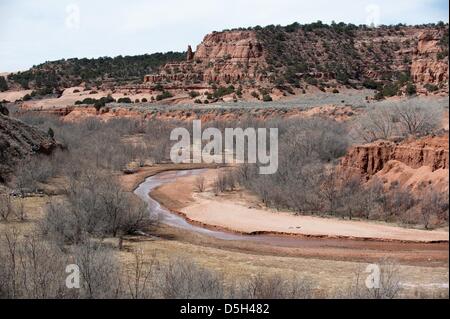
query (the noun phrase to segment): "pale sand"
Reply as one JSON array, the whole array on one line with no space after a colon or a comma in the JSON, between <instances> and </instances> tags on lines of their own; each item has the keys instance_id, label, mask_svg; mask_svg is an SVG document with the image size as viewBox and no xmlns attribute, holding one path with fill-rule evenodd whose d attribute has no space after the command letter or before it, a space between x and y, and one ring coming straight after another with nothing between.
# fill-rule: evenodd
<instances>
[{"instance_id":1,"label":"pale sand","mask_svg":"<svg viewBox=\"0 0 450 319\"><path fill-rule=\"evenodd\" d=\"M164 205L183 214L191 221L202 224L243 233L255 233L260 232L327 237L347 237L352 238L409 241L429 242L434 241L449 241L449 234L447 229L430 231L404 228L396 225L373 221L352 221L329 217L297 216L290 212L275 211L260 206L258 200L245 192L239 191L233 194L214 196L211 191L211 184L217 174L217 170L209 170L203 174L208 182L207 192L199 193L194 191L196 177L185 177L179 178L173 183L167 184L152 192Z\"/></svg>"},{"instance_id":2,"label":"pale sand","mask_svg":"<svg viewBox=\"0 0 450 319\"><path fill-rule=\"evenodd\" d=\"M32 90L21 90L19 91L12 91L0 92L0 101L1 101L5 100L10 102L14 102L17 100L21 99L27 94L31 94Z\"/></svg>"},{"instance_id":3,"label":"pale sand","mask_svg":"<svg viewBox=\"0 0 450 319\"><path fill-rule=\"evenodd\" d=\"M24 103L24 108L32 110L50 110L53 108L59 108L74 105L76 101L81 101L86 98L101 99L99 98L106 97L109 93L115 99L129 97L134 103L136 99L143 100L141 99L145 98L150 102L152 95L154 96L157 94L143 93L127 93L127 95L124 93L113 93L110 91L97 91L97 93L91 94L92 91L82 91L85 89L82 87L73 87L65 90L62 95L58 98L48 98L32 101L28 101ZM77 90L80 92L73 92Z\"/></svg>"},{"instance_id":4,"label":"pale sand","mask_svg":"<svg viewBox=\"0 0 450 319\"><path fill-rule=\"evenodd\" d=\"M413 168L401 162L392 159L391 161L387 162L384 168L375 175L376 176L387 185L392 185L395 183L400 183L403 188L411 190L419 194L425 189L429 189L431 187L442 192L448 191L449 187L449 169L439 169L434 171L428 166L422 166L418 168Z\"/></svg>"},{"instance_id":5,"label":"pale sand","mask_svg":"<svg viewBox=\"0 0 450 319\"><path fill-rule=\"evenodd\" d=\"M449 233L445 231L429 231L403 228L370 222L342 220L331 218L325 218L309 216L296 216L290 213L282 212L272 212L267 210L251 208L235 203L225 199L210 199L194 195L195 203L179 210L185 214L188 218L197 222L245 233L264 232L274 232L315 236L367 238L390 240L413 241L448 241L449 237Z\"/></svg>"}]
</instances>

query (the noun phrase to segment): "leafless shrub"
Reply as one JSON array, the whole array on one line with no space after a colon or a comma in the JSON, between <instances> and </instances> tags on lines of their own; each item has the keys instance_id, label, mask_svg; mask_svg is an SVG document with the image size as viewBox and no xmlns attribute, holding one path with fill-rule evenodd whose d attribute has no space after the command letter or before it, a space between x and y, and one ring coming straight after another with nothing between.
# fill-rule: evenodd
<instances>
[{"instance_id":1,"label":"leafless shrub","mask_svg":"<svg viewBox=\"0 0 450 319\"><path fill-rule=\"evenodd\" d=\"M19 200L17 201L16 201L14 210L13 211L15 216L18 221L25 221L27 217L23 201Z\"/></svg>"},{"instance_id":2,"label":"leafless shrub","mask_svg":"<svg viewBox=\"0 0 450 319\"><path fill-rule=\"evenodd\" d=\"M41 225L41 231L51 237L57 238L67 243L79 243L88 234L101 237L109 235L114 237L125 234L131 234L157 223L157 216L148 211L146 204L134 201L130 194L124 192L121 188L112 178L103 176L94 171L89 171L71 179L67 192L69 197L66 203L51 203L48 207L46 215Z\"/></svg>"},{"instance_id":3,"label":"leafless shrub","mask_svg":"<svg viewBox=\"0 0 450 319\"><path fill-rule=\"evenodd\" d=\"M86 226L87 222L88 222L86 216L74 209L67 203L53 201L48 206L46 210L46 214L43 220L40 224L40 229L43 235L44 235L60 245L75 243L75 244L83 241L87 235L86 235L89 230Z\"/></svg>"},{"instance_id":4,"label":"leafless shrub","mask_svg":"<svg viewBox=\"0 0 450 319\"><path fill-rule=\"evenodd\" d=\"M155 163L164 163L168 157L168 150L170 149L170 145L169 140L165 139L160 139L162 140L155 141L154 145L149 147L148 152L149 157L152 158Z\"/></svg>"},{"instance_id":5,"label":"leafless shrub","mask_svg":"<svg viewBox=\"0 0 450 319\"><path fill-rule=\"evenodd\" d=\"M7 222L11 215L13 215L14 211L13 205L12 202L11 197L7 195L4 195L0 194L0 219Z\"/></svg>"},{"instance_id":6,"label":"leafless shrub","mask_svg":"<svg viewBox=\"0 0 450 319\"><path fill-rule=\"evenodd\" d=\"M10 230L1 236L0 241L0 298L19 298L36 299L59 298L70 297L70 293L65 288L65 274L64 270L68 260L64 254L55 246L42 240L42 239L33 234L23 238L20 235L16 230Z\"/></svg>"},{"instance_id":7,"label":"leafless shrub","mask_svg":"<svg viewBox=\"0 0 450 319\"><path fill-rule=\"evenodd\" d=\"M370 274L362 272L362 269L355 274L355 278L352 284L343 290L339 291L336 297L338 298L361 299L393 299L399 297L399 293L401 292L401 288L399 274L399 269L395 262L388 260L382 260L378 265L380 270L379 287L368 288L366 284L366 277Z\"/></svg>"},{"instance_id":8,"label":"leafless shrub","mask_svg":"<svg viewBox=\"0 0 450 319\"><path fill-rule=\"evenodd\" d=\"M132 299L141 299L154 297L157 293L153 285L155 279L157 275L156 271L159 265L155 258L150 258L149 262L145 258L142 250L134 252L134 261L130 268L126 270L126 282L129 294Z\"/></svg>"},{"instance_id":9,"label":"leafless shrub","mask_svg":"<svg viewBox=\"0 0 450 319\"><path fill-rule=\"evenodd\" d=\"M402 130L402 133L406 135L422 136L433 133L435 129L436 130L440 123L440 113L437 109L433 108L426 107L425 105L420 105L416 103L411 102L406 104L401 105L397 105L393 108L397 117Z\"/></svg>"},{"instance_id":10,"label":"leafless shrub","mask_svg":"<svg viewBox=\"0 0 450 319\"><path fill-rule=\"evenodd\" d=\"M448 197L444 193L439 192L432 188L429 188L424 191L421 196L420 205L420 213L421 219L425 229L429 229L431 225L433 216L437 219L448 220L448 214L449 206ZM435 223L439 222L436 219Z\"/></svg>"},{"instance_id":11,"label":"leafless shrub","mask_svg":"<svg viewBox=\"0 0 450 319\"><path fill-rule=\"evenodd\" d=\"M19 221L23 221L26 219L26 215L23 202L19 199L14 198L10 195L0 194L0 221L6 222L14 218Z\"/></svg>"},{"instance_id":12,"label":"leafless shrub","mask_svg":"<svg viewBox=\"0 0 450 319\"><path fill-rule=\"evenodd\" d=\"M200 193L204 192L206 188L206 181L205 177L200 175L200 176L197 177L195 181L195 190Z\"/></svg>"},{"instance_id":13,"label":"leafless shrub","mask_svg":"<svg viewBox=\"0 0 450 319\"><path fill-rule=\"evenodd\" d=\"M383 211L381 205L381 201L384 195L384 187L382 182L378 178L374 177L369 183L365 185L359 195L359 199L355 199L360 202L361 208L361 217L367 219L379 219L383 215Z\"/></svg>"},{"instance_id":14,"label":"leafless shrub","mask_svg":"<svg viewBox=\"0 0 450 319\"><path fill-rule=\"evenodd\" d=\"M314 291L312 283L310 280L296 277L282 276L277 274L275 275L269 275L258 273L234 288L232 293L234 298L251 299L311 299L314 295Z\"/></svg>"},{"instance_id":15,"label":"leafless shrub","mask_svg":"<svg viewBox=\"0 0 450 319\"><path fill-rule=\"evenodd\" d=\"M392 108L387 106L379 106L370 110L365 114L358 118L355 122L353 128L355 134L357 138L363 141L369 143L381 139L389 139L395 134L394 113Z\"/></svg>"},{"instance_id":16,"label":"leafless shrub","mask_svg":"<svg viewBox=\"0 0 450 319\"><path fill-rule=\"evenodd\" d=\"M163 298L172 299L200 299L204 298L213 299L218 299L223 298L224 293L221 278L216 274L211 271L201 267L191 261L183 259L174 259L169 261L169 263L161 266L161 270L159 287Z\"/></svg>"},{"instance_id":17,"label":"leafless shrub","mask_svg":"<svg viewBox=\"0 0 450 319\"><path fill-rule=\"evenodd\" d=\"M226 178L224 173L220 172L217 176L213 184L213 190L215 195L217 195L226 191Z\"/></svg>"},{"instance_id":18,"label":"leafless shrub","mask_svg":"<svg viewBox=\"0 0 450 319\"><path fill-rule=\"evenodd\" d=\"M56 176L57 172L57 168L49 157L45 156L32 156L19 163L18 167L15 173L16 181L16 188L23 193L26 193L27 190L33 192L38 191L38 183L43 183L47 182L50 178Z\"/></svg>"},{"instance_id":19,"label":"leafless shrub","mask_svg":"<svg viewBox=\"0 0 450 319\"><path fill-rule=\"evenodd\" d=\"M236 178L234 170L227 170L224 174L224 181L226 190L233 191L236 189L237 185L237 178Z\"/></svg>"},{"instance_id":20,"label":"leafless shrub","mask_svg":"<svg viewBox=\"0 0 450 319\"><path fill-rule=\"evenodd\" d=\"M75 247L73 252L74 256L74 263L79 267L80 273L80 286L79 297L91 299L116 298L120 297L123 292L119 265L111 250L101 244L90 241L86 241L80 245Z\"/></svg>"},{"instance_id":21,"label":"leafless shrub","mask_svg":"<svg viewBox=\"0 0 450 319\"><path fill-rule=\"evenodd\" d=\"M420 101L414 100L407 102L378 106L370 109L364 114L359 117L354 121L352 129L353 134L356 140L368 143L381 139L390 139L396 137L406 137L410 135L417 136L423 136L431 134L437 130L439 126L441 110L434 106L420 105Z\"/></svg>"},{"instance_id":22,"label":"leafless shrub","mask_svg":"<svg viewBox=\"0 0 450 319\"><path fill-rule=\"evenodd\" d=\"M338 200L337 208L335 208L335 212L340 216L344 218L346 217L350 220L355 217L358 217L362 215L365 208L362 199L365 191L360 176L353 174L350 172L339 172L339 184L336 190L336 196Z\"/></svg>"}]
</instances>

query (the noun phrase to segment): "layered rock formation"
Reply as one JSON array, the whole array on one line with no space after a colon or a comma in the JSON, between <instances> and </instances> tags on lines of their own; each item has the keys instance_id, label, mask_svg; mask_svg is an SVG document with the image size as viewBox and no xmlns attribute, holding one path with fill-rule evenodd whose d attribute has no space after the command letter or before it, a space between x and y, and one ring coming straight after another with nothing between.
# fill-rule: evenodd
<instances>
[{"instance_id":1,"label":"layered rock formation","mask_svg":"<svg viewBox=\"0 0 450 319\"><path fill-rule=\"evenodd\" d=\"M373 143L364 145L356 146L342 159L341 166L345 168L355 171L365 176L369 179L376 177L380 179L387 185L398 184L414 189L420 189L433 186L441 190L448 190L449 156L449 137L447 133L446 135L437 137L428 137L413 141L406 141L398 144L386 141L380 141Z\"/></svg>"},{"instance_id":2,"label":"layered rock formation","mask_svg":"<svg viewBox=\"0 0 450 319\"><path fill-rule=\"evenodd\" d=\"M413 168L418 168L422 166L429 166L434 171L438 169L449 169L449 149L448 144L449 140L448 135L437 137L429 137L413 141L406 141L399 144L387 141L379 141L372 143L363 145L355 146L342 161L341 164L344 167L356 170L365 175L372 176L383 169L390 160L395 160Z\"/></svg>"},{"instance_id":3,"label":"layered rock formation","mask_svg":"<svg viewBox=\"0 0 450 319\"><path fill-rule=\"evenodd\" d=\"M262 86L272 87L287 85L313 85L322 86L327 84L350 85L362 86L366 81L396 82L402 73L411 76L411 82L417 85L420 93L427 93L425 85L432 84L437 86L433 91L448 92L448 48L443 44L448 36L448 26L432 27L385 27L376 29L358 27L343 29L323 25L312 29L305 27L288 28L278 27L258 29L215 32L206 36L195 52L189 47L186 62L167 63L157 73L146 76L144 82L148 85L160 84L168 88L191 88L193 84L203 88L210 88L212 83L217 85L238 84L249 87Z\"/></svg>"},{"instance_id":4,"label":"layered rock formation","mask_svg":"<svg viewBox=\"0 0 450 319\"><path fill-rule=\"evenodd\" d=\"M168 84L174 86L178 85L207 84L211 82L225 83L256 80L263 81L264 77L257 71L267 65L263 53L263 48L254 31L230 31L228 32L218 32L207 35L194 53L188 46L187 61L179 63L169 63L162 67L158 74L149 75L144 78L144 83L157 84L155 83Z\"/></svg>"},{"instance_id":5,"label":"layered rock formation","mask_svg":"<svg viewBox=\"0 0 450 319\"><path fill-rule=\"evenodd\" d=\"M413 61L411 67L411 75L415 83L422 87L428 84L439 86L448 91L449 72L448 57L444 56L444 51L449 49L442 46L443 30L438 31L434 30L435 31L428 31L422 32L419 36L417 49L414 52Z\"/></svg>"},{"instance_id":6,"label":"layered rock formation","mask_svg":"<svg viewBox=\"0 0 450 319\"><path fill-rule=\"evenodd\" d=\"M219 32L210 34L205 37L202 43L198 46L193 59L202 60L206 60L210 62L214 62L224 59L231 62L254 63L261 62L263 57L263 48L254 31L232 31L228 32Z\"/></svg>"},{"instance_id":7,"label":"layered rock formation","mask_svg":"<svg viewBox=\"0 0 450 319\"><path fill-rule=\"evenodd\" d=\"M28 156L35 154L50 154L58 145L53 138L50 137L45 133L20 121L1 114L0 115L0 182L4 181L9 173L11 173L17 163Z\"/></svg>"}]
</instances>

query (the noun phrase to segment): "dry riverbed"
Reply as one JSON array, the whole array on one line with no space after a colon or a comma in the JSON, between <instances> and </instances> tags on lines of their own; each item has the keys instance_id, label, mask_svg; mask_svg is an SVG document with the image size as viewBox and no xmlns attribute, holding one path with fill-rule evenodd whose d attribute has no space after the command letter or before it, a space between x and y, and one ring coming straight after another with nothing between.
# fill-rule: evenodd
<instances>
[{"instance_id":1,"label":"dry riverbed","mask_svg":"<svg viewBox=\"0 0 450 319\"><path fill-rule=\"evenodd\" d=\"M196 193L194 189L196 176L180 177L173 183L164 185L153 192L152 196L169 208L182 214L191 222L217 229L221 229L244 234L263 234L286 235L310 237L343 238L362 240L419 242L448 242L449 234L447 230L438 230L428 231L416 229L409 229L385 223L368 221L345 220L334 218L295 215L289 212L275 211L263 207L253 198L242 192L237 192L223 196L216 196L208 189L203 193ZM216 173L213 169L204 174L207 181L211 182Z\"/></svg>"}]
</instances>

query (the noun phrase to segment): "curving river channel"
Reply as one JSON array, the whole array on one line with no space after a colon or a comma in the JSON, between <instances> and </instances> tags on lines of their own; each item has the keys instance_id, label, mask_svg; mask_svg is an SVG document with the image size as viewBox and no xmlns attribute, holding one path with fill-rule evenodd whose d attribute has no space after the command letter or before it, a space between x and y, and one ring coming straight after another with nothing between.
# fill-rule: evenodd
<instances>
[{"instance_id":1,"label":"curving river channel","mask_svg":"<svg viewBox=\"0 0 450 319\"><path fill-rule=\"evenodd\" d=\"M308 238L291 236L273 235L246 235L223 231L212 230L199 226L193 225L186 221L183 217L171 212L150 196L151 191L162 185L175 182L178 178L198 175L206 171L205 169L168 171L157 174L148 178L135 189L134 193L146 203L151 211L160 215L161 222L167 225L222 240L231 241L248 241L266 244L274 246L306 248L334 249L338 249L342 252L351 250L353 253L364 252L382 253L391 252L415 253L427 255L430 253L444 250L448 250L448 244L431 244L392 242L369 241L354 240L348 239L324 238Z\"/></svg>"},{"instance_id":2,"label":"curving river channel","mask_svg":"<svg viewBox=\"0 0 450 319\"><path fill-rule=\"evenodd\" d=\"M134 192L141 199L148 204L149 210L159 215L161 222L167 225L210 236L218 239L227 240L242 240L249 236L240 235L218 231L211 230L198 226L193 225L189 223L182 217L173 213L169 210L161 205L149 195L152 190L162 185L174 182L177 178L198 175L206 171L205 169L199 169L195 170L167 171L153 176L146 179L146 181L139 185Z\"/></svg>"}]
</instances>

